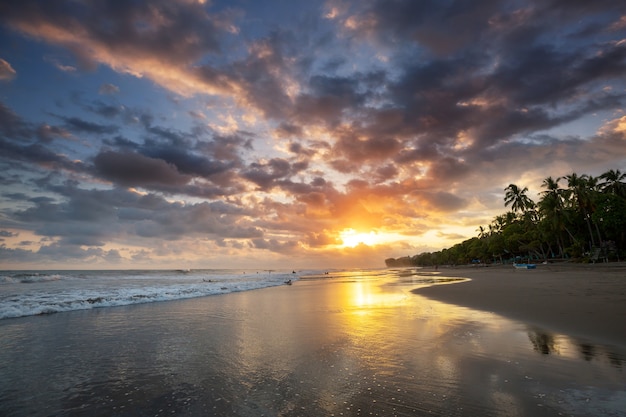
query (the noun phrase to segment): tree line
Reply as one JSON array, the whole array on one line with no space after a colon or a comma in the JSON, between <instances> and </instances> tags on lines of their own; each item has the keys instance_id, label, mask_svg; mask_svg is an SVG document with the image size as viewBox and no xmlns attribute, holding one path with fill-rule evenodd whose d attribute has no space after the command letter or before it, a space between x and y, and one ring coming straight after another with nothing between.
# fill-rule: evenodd
<instances>
[{"instance_id":1,"label":"tree line","mask_svg":"<svg viewBox=\"0 0 626 417\"><path fill-rule=\"evenodd\" d=\"M537 203L528 196L528 188L511 184L505 188L504 205L510 209L506 213L496 216L487 227L481 226L477 229L478 235L441 251L423 253L413 256L385 259L386 266L427 266L478 263L490 263L535 262L563 260L586 262L617 260L626 258L626 174L617 169L608 171L597 177L585 174L581 175L574 173L559 178L548 177L543 180Z\"/></svg>"}]
</instances>

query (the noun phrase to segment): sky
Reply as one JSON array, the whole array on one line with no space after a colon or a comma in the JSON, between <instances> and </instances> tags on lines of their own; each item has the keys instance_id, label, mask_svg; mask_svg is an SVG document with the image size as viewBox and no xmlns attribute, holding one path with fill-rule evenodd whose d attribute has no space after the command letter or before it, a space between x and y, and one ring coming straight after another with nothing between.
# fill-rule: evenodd
<instances>
[{"instance_id":1,"label":"sky","mask_svg":"<svg viewBox=\"0 0 626 417\"><path fill-rule=\"evenodd\" d=\"M245 0L223 1L197 0L24 0L0 2L0 269L243 268L325 268L384 267L384 259L443 249L477 235L477 230L504 212L504 188L511 183L527 188L535 201L543 179L572 173L598 175L611 169L626 169L626 2L611 0L305 0Z\"/></svg>"}]
</instances>

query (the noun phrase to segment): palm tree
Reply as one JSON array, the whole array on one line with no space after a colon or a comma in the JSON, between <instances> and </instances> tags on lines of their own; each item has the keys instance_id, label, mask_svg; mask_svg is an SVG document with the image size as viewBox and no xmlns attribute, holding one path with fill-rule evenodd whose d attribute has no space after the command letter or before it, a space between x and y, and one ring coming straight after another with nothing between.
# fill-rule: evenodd
<instances>
[{"instance_id":1,"label":"palm tree","mask_svg":"<svg viewBox=\"0 0 626 417\"><path fill-rule=\"evenodd\" d=\"M609 170L598 177L604 180L600 185L603 192L610 193L626 198L626 173L622 173L619 169L615 170Z\"/></svg>"},{"instance_id":2,"label":"palm tree","mask_svg":"<svg viewBox=\"0 0 626 417\"><path fill-rule=\"evenodd\" d=\"M506 193L505 196L505 207L511 206L512 211L515 212L519 211L525 213L531 209L534 208L535 204L526 194L528 191L528 186L521 189L515 184L509 184L509 186L505 188Z\"/></svg>"},{"instance_id":3,"label":"palm tree","mask_svg":"<svg viewBox=\"0 0 626 417\"><path fill-rule=\"evenodd\" d=\"M592 246L596 246L596 245L591 225L591 215L593 212L592 194L597 185L597 179L584 174L579 176L575 173L565 176L568 182L568 190L569 194L573 199L572 203L574 203L580 211L587 225Z\"/></svg>"},{"instance_id":4,"label":"palm tree","mask_svg":"<svg viewBox=\"0 0 626 417\"><path fill-rule=\"evenodd\" d=\"M544 221L548 228L553 234L559 249L560 254L563 255L564 249L562 234L563 230L565 230L573 243L576 240L566 225L566 217L564 207L564 190L559 187L560 176L554 179L550 176L543 180L541 187L547 190L540 192L541 198L538 204L540 212L543 216Z\"/></svg>"},{"instance_id":5,"label":"palm tree","mask_svg":"<svg viewBox=\"0 0 626 417\"><path fill-rule=\"evenodd\" d=\"M543 180L541 187L547 189L547 191L543 191L540 193L541 195L550 194L560 194L559 181L563 178L559 177L558 176L555 180L550 176Z\"/></svg>"}]
</instances>

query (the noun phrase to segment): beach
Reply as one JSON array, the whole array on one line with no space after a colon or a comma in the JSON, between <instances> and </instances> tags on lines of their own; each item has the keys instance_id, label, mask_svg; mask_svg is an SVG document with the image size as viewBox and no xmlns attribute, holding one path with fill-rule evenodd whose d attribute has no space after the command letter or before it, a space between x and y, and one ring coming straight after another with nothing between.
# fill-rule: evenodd
<instances>
[{"instance_id":1,"label":"beach","mask_svg":"<svg viewBox=\"0 0 626 417\"><path fill-rule=\"evenodd\" d=\"M420 416L438 415L453 416L624 416L626 408L626 346L610 334L581 331L571 335L542 316L519 318L496 313L495 307L468 295L468 288L490 288L502 294L517 287L486 285L496 279L526 280L526 286L546 271L507 272L489 268L440 270L355 271L297 278L292 284L178 300L73 311L0 320L0 414L7 417L28 416ZM472 281L425 288L437 277L449 279L470 277ZM477 306L468 308L470 298Z\"/></svg>"},{"instance_id":2,"label":"beach","mask_svg":"<svg viewBox=\"0 0 626 417\"><path fill-rule=\"evenodd\" d=\"M626 263L576 264L571 263L551 264L539 264L536 269L526 270L519 270L507 265L448 268L437 268L441 274L456 277L466 277L472 280L460 284L449 286L436 286L414 290L419 294L441 301L497 313L512 318L539 325L552 330L584 338L622 345L626 345L626 326L624 322L626 315Z\"/></svg>"}]
</instances>

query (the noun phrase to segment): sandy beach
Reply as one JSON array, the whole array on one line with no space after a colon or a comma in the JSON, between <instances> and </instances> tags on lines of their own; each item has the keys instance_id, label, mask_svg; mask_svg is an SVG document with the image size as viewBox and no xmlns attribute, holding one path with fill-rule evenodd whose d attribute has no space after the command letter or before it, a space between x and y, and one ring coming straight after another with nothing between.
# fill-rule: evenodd
<instances>
[{"instance_id":1,"label":"sandy beach","mask_svg":"<svg viewBox=\"0 0 626 417\"><path fill-rule=\"evenodd\" d=\"M567 263L539 265L533 270L516 270L511 265L505 266L438 268L440 274L455 277L466 277L472 280L452 285L438 286L416 289L417 293L436 300L496 313L511 318L537 324L554 331L589 339L626 346L626 329L624 321L626 314L626 263L572 264Z\"/></svg>"},{"instance_id":2,"label":"sandy beach","mask_svg":"<svg viewBox=\"0 0 626 417\"><path fill-rule=\"evenodd\" d=\"M620 343L623 307L613 305L621 300L614 282L623 278L621 270L606 269L588 285L589 270L543 270L518 272L495 268L440 270L441 274L473 277L471 282L439 286L412 292L420 282L431 280L435 270L357 271L315 278L303 278L289 285L181 300L84 310L0 320L0 415L8 417L87 416L303 416L522 416L625 416L626 402L626 348ZM587 315L603 318L613 318L601 331L553 319L562 316L591 325ZM509 316L520 315L516 321L491 312L498 307ZM585 338L574 337L563 330L568 324ZM595 305L586 298L605 304L606 310L589 310ZM477 310L450 303L475 303ZM424 297L448 298L449 303Z\"/></svg>"}]
</instances>

